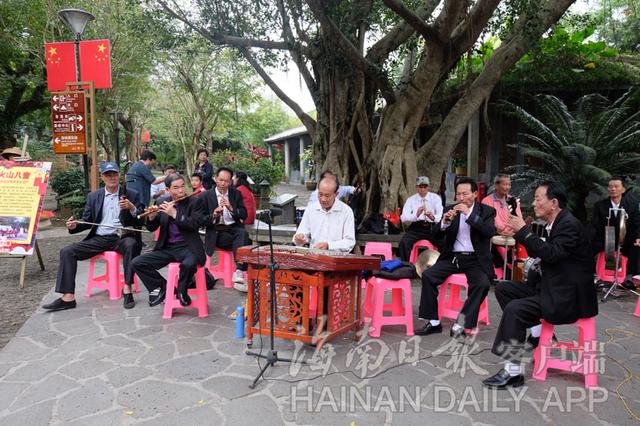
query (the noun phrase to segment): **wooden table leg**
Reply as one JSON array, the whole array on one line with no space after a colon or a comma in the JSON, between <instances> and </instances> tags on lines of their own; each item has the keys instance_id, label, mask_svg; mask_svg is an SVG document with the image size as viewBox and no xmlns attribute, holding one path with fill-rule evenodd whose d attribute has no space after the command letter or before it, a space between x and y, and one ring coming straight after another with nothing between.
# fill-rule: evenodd
<instances>
[{"instance_id":1,"label":"wooden table leg","mask_svg":"<svg viewBox=\"0 0 640 426\"><path fill-rule=\"evenodd\" d=\"M45 270L45 268L41 254L37 240L36 239L35 245L35 249L38 261L39 261L40 267L43 272Z\"/></svg>"}]
</instances>

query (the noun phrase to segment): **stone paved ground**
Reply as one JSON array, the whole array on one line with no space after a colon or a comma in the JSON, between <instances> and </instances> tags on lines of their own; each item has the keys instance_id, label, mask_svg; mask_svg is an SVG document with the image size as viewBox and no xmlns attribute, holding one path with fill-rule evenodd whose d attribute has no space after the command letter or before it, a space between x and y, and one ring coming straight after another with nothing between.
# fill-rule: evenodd
<instances>
[{"instance_id":1,"label":"stone paved ground","mask_svg":"<svg viewBox=\"0 0 640 426\"><path fill-rule=\"evenodd\" d=\"M401 327L389 327L379 340L366 340L356 347L351 333L325 346L326 351L316 355L313 366L279 364L268 371L267 378L252 390L247 386L260 369L255 359L245 355L245 341L235 339L235 322L226 316L244 297L233 289L217 288L209 292L210 317L200 319L187 310L176 314L172 320L163 320L161 307L148 308L145 291L136 297L138 304L133 310L123 311L119 302L112 302L101 292L88 299L81 296L76 310L51 313L38 309L0 353L0 425L119 425L138 424L161 425L194 424L324 424L328 425L415 424L533 424L634 424L631 414L640 415L639 319L631 315L635 301L621 298L602 305L598 321L598 340L605 343L605 372L598 378L603 389L585 395L580 376L553 372L545 383L528 379L522 395L505 392L488 393L480 384L481 379L496 369L494 356L488 351L500 317L493 291L490 295L491 326L482 326L474 344L463 348L470 356L453 356L448 352L434 356L434 351L448 342L446 334L408 339ZM297 348L293 343L277 339L276 344L281 356L291 356ZM88 265L83 261L78 274L78 296L84 293ZM562 326L557 333L561 338L575 338L575 331ZM268 346L268 339L254 338L254 349ZM311 347L304 347L297 357L312 358ZM411 363L411 358L419 347L419 361ZM413 300L418 301L419 288L414 285ZM46 302L56 297L51 292L44 297ZM323 359L331 360L323 370Z\"/></svg>"}]
</instances>

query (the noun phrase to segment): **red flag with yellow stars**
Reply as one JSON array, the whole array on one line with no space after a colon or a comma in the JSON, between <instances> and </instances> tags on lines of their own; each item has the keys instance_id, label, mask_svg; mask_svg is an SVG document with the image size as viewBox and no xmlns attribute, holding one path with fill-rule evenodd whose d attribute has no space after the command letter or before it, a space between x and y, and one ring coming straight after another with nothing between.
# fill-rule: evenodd
<instances>
[{"instance_id":1,"label":"red flag with yellow stars","mask_svg":"<svg viewBox=\"0 0 640 426\"><path fill-rule=\"evenodd\" d=\"M48 91L61 91L66 89L66 83L76 81L76 62L73 42L55 42L51 43L45 43L45 51Z\"/></svg>"},{"instance_id":2,"label":"red flag with yellow stars","mask_svg":"<svg viewBox=\"0 0 640 426\"><path fill-rule=\"evenodd\" d=\"M110 52L110 45L109 40L93 40L89 41L80 41L80 48L81 81L94 81L94 88L99 89L112 87L111 75Z\"/></svg>"}]
</instances>

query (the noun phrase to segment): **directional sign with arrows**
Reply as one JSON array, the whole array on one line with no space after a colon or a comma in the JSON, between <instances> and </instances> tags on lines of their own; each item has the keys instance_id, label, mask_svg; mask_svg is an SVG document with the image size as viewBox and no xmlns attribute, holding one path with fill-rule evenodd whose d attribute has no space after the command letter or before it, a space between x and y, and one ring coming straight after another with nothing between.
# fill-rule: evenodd
<instances>
[{"instance_id":1,"label":"directional sign with arrows","mask_svg":"<svg viewBox=\"0 0 640 426\"><path fill-rule=\"evenodd\" d=\"M52 118L53 142L53 149L56 154L84 154L87 152L86 139L86 120L85 97L84 92L78 91L72 91L70 92L59 92L53 93L51 98Z\"/></svg>"}]
</instances>

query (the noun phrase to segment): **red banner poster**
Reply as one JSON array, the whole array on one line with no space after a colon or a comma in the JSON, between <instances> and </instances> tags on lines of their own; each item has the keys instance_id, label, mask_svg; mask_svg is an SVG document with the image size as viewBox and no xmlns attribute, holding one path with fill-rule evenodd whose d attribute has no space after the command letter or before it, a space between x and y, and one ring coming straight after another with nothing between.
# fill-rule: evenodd
<instances>
[{"instance_id":1,"label":"red banner poster","mask_svg":"<svg viewBox=\"0 0 640 426\"><path fill-rule=\"evenodd\" d=\"M52 43L45 43L45 52L47 76L48 88L49 91L58 91L66 89L66 83L76 81L76 63L73 42L56 42Z\"/></svg>"},{"instance_id":2,"label":"red banner poster","mask_svg":"<svg viewBox=\"0 0 640 426\"><path fill-rule=\"evenodd\" d=\"M109 40L93 40L89 41L84 41L80 42L81 81L93 81L95 89L112 88L111 74L110 53L110 45Z\"/></svg>"}]
</instances>

